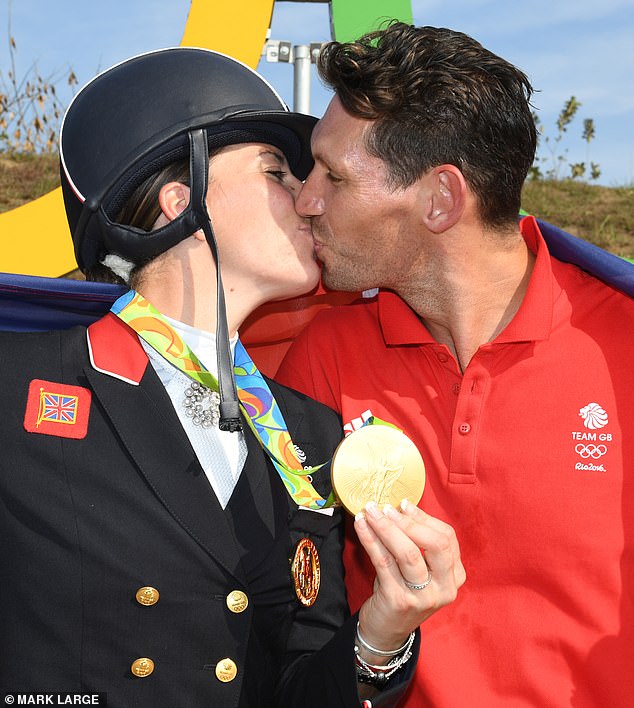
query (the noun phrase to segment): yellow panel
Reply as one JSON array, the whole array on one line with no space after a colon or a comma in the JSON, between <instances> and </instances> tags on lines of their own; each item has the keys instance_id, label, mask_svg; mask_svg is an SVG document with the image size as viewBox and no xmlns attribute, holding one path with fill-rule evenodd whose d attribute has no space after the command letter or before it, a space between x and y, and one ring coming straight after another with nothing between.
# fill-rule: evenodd
<instances>
[{"instance_id":1,"label":"yellow panel","mask_svg":"<svg viewBox=\"0 0 634 708\"><path fill-rule=\"evenodd\" d=\"M61 276L77 268L63 204L61 187L43 196L11 211L0 214L0 271L4 272L53 277Z\"/></svg>"},{"instance_id":2,"label":"yellow panel","mask_svg":"<svg viewBox=\"0 0 634 708\"><path fill-rule=\"evenodd\" d=\"M0 271L52 277L64 275L77 267L64 211L61 190L58 188L45 196L11 211L0 214ZM235 57L255 68L259 60L270 23L274 0L236 0L230 3L223 0L192 0L190 11L181 44L217 50Z\"/></svg>"},{"instance_id":3,"label":"yellow panel","mask_svg":"<svg viewBox=\"0 0 634 708\"><path fill-rule=\"evenodd\" d=\"M211 49L225 53L242 61L253 68L257 67L266 38L266 34L270 25L274 0L193 0L182 42L182 46L192 46Z\"/></svg>"}]
</instances>

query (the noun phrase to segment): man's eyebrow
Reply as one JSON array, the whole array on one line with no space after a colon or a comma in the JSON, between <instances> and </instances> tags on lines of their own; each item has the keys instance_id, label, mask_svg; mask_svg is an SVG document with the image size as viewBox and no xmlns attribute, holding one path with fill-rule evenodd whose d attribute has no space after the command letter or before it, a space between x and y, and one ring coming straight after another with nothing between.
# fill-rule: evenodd
<instances>
[{"instance_id":1,"label":"man's eyebrow","mask_svg":"<svg viewBox=\"0 0 634 708\"><path fill-rule=\"evenodd\" d=\"M339 172L343 172L343 166L339 166L335 165L328 159L320 153L313 153L313 159L314 163L318 164L328 171Z\"/></svg>"}]
</instances>

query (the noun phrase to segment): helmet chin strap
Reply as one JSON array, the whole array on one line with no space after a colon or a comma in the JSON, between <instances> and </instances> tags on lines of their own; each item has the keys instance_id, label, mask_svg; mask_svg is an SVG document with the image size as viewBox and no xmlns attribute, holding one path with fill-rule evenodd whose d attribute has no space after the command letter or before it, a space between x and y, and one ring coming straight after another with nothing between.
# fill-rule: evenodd
<instances>
[{"instance_id":1,"label":"helmet chin strap","mask_svg":"<svg viewBox=\"0 0 634 708\"><path fill-rule=\"evenodd\" d=\"M225 301L217 246L206 204L209 159L207 135L204 129L189 130L190 202L184 211L170 223L152 232L152 238L148 239L148 232L135 227L114 223L108 217L103 206L99 206L99 200L85 203L77 229L82 229L94 214L101 229L104 247L111 253L122 254L133 261L159 255L199 230L203 230L217 267L217 291L216 334L218 379L220 399L220 430L235 432L242 429L238 397L233 372L233 366L229 341Z\"/></svg>"},{"instance_id":2,"label":"helmet chin strap","mask_svg":"<svg viewBox=\"0 0 634 708\"><path fill-rule=\"evenodd\" d=\"M220 263L216 241L205 201L208 183L208 167L209 161L206 131L198 129L189 132L190 150L190 203L193 214L203 231L216 264L217 278L216 328L217 365L220 400L219 410L220 414L219 428L224 431L235 432L242 429L237 391L234 377L228 330L224 292L220 269Z\"/></svg>"}]
</instances>

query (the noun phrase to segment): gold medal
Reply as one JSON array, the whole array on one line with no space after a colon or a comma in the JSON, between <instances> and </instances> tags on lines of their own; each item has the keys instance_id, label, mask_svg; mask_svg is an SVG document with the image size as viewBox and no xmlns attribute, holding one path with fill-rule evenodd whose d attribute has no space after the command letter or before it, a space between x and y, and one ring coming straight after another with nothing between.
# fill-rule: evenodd
<instances>
[{"instance_id":1,"label":"gold medal","mask_svg":"<svg viewBox=\"0 0 634 708\"><path fill-rule=\"evenodd\" d=\"M307 607L313 605L317 597L320 585L320 564L317 550L313 542L307 538L302 538L297 545L291 567L291 571L296 594L298 599L301 604Z\"/></svg>"},{"instance_id":2,"label":"gold medal","mask_svg":"<svg viewBox=\"0 0 634 708\"><path fill-rule=\"evenodd\" d=\"M404 498L416 505L422 496L425 484L425 466L419 451L411 440L400 430L387 425L376 424L364 426L346 437L339 445L333 457L331 470L333 490L346 509L354 515L362 511L368 502L373 501L381 508L387 503L397 507Z\"/></svg>"}]
</instances>

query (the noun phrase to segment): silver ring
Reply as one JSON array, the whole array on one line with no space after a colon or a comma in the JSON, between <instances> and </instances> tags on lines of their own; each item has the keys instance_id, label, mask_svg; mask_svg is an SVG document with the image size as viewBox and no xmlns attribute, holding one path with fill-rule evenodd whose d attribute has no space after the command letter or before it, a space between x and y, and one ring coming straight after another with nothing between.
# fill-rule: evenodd
<instances>
[{"instance_id":1,"label":"silver ring","mask_svg":"<svg viewBox=\"0 0 634 708\"><path fill-rule=\"evenodd\" d=\"M418 584L412 583L403 578L404 583L409 589L419 591L417 590L422 590L426 588L430 584L432 580L432 571L428 567L428 576L426 580L422 584Z\"/></svg>"}]
</instances>

